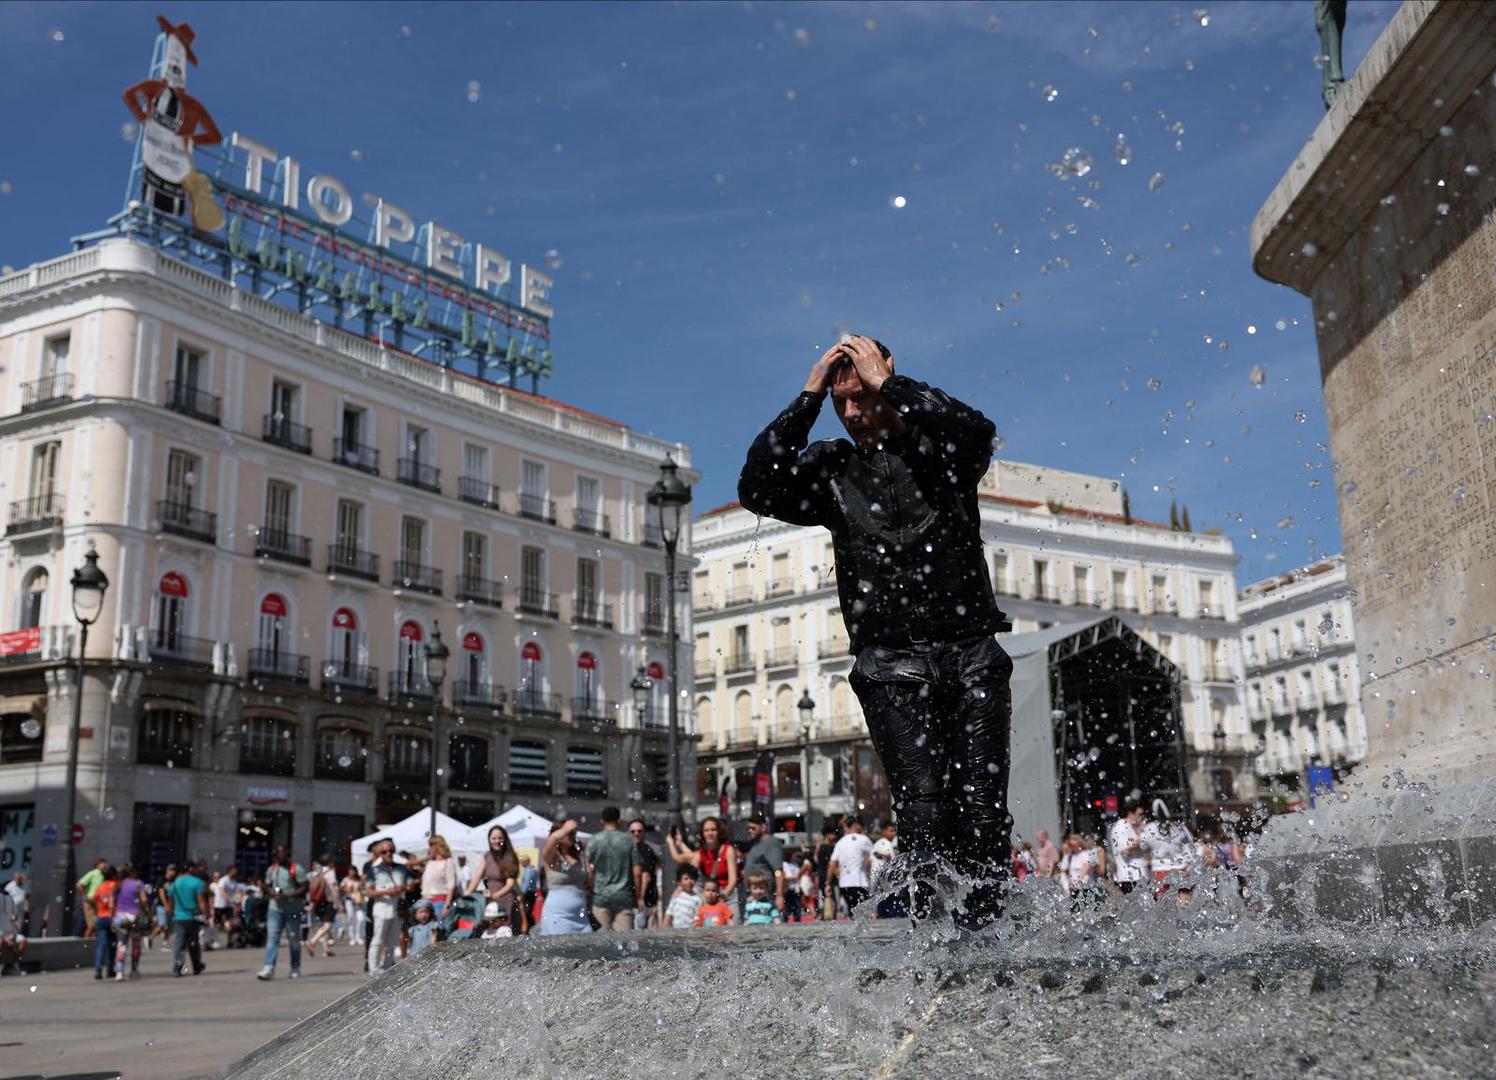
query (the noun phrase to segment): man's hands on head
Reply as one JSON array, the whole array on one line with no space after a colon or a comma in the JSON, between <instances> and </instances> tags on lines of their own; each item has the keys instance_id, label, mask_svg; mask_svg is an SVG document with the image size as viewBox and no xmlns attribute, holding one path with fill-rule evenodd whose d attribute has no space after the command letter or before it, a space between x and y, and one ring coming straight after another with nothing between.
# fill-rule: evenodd
<instances>
[{"instance_id":1,"label":"man's hands on head","mask_svg":"<svg viewBox=\"0 0 1496 1080\"><path fill-rule=\"evenodd\" d=\"M839 342L826 351L813 366L804 388L808 392L823 396L829 391L836 367L845 360L851 362L864 386L873 393L880 392L883 382L894 372L890 360L884 358L877 344L870 337L853 335Z\"/></svg>"},{"instance_id":2,"label":"man's hands on head","mask_svg":"<svg viewBox=\"0 0 1496 1080\"><path fill-rule=\"evenodd\" d=\"M829 391L832 374L839 363L844 359L845 355L842 344L837 344L825 352L813 365L803 391L823 397Z\"/></svg>"}]
</instances>

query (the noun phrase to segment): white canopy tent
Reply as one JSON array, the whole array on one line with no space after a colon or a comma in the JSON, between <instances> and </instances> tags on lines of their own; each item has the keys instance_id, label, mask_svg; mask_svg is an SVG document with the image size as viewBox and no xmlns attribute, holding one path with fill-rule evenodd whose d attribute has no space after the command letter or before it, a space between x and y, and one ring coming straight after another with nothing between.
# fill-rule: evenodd
<instances>
[{"instance_id":1,"label":"white canopy tent","mask_svg":"<svg viewBox=\"0 0 1496 1080\"><path fill-rule=\"evenodd\" d=\"M416 856L424 856L427 852L431 817L430 810L422 810L394 824L378 828L375 832L354 841L351 846L351 856L354 866L362 867L368 859L370 847L375 840L386 837L393 840L397 851L407 851ZM486 828L480 832L439 811L436 816L438 834L445 838L455 855L481 855L486 848Z\"/></svg>"},{"instance_id":2,"label":"white canopy tent","mask_svg":"<svg viewBox=\"0 0 1496 1080\"><path fill-rule=\"evenodd\" d=\"M516 850L538 849L543 846L553 824L551 820L521 804L517 804L497 816L472 829L482 845L480 850L486 850L488 832L495 825L504 828L509 835L511 843Z\"/></svg>"}]
</instances>

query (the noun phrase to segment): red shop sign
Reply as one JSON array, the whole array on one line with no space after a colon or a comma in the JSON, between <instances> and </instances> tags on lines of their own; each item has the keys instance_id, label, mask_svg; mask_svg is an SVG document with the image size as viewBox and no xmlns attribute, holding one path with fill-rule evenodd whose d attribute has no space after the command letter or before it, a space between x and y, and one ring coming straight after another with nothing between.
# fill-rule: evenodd
<instances>
[{"instance_id":1,"label":"red shop sign","mask_svg":"<svg viewBox=\"0 0 1496 1080\"><path fill-rule=\"evenodd\" d=\"M542 652L538 644L534 642L526 642L522 648L521 655L522 660L529 661L539 661L542 657Z\"/></svg>"},{"instance_id":2,"label":"red shop sign","mask_svg":"<svg viewBox=\"0 0 1496 1080\"><path fill-rule=\"evenodd\" d=\"M159 590L163 595L184 598L188 596L189 590L186 580L179 574L175 572L169 572L160 579Z\"/></svg>"},{"instance_id":3,"label":"red shop sign","mask_svg":"<svg viewBox=\"0 0 1496 1080\"><path fill-rule=\"evenodd\" d=\"M484 650L484 644L482 638L477 633L469 632L464 635L462 642L462 647L466 650L471 652L482 653Z\"/></svg>"},{"instance_id":4,"label":"red shop sign","mask_svg":"<svg viewBox=\"0 0 1496 1080\"><path fill-rule=\"evenodd\" d=\"M287 614L287 606L283 597L278 594L270 593L263 598L260 607L260 613L280 618L284 618Z\"/></svg>"},{"instance_id":5,"label":"red shop sign","mask_svg":"<svg viewBox=\"0 0 1496 1080\"><path fill-rule=\"evenodd\" d=\"M401 639L419 642L423 640L423 631L419 623L412 620L407 620L400 626L399 635Z\"/></svg>"},{"instance_id":6,"label":"red shop sign","mask_svg":"<svg viewBox=\"0 0 1496 1080\"><path fill-rule=\"evenodd\" d=\"M346 608L340 608L335 611L333 618L333 624L337 629L356 630L358 625L356 615L350 610Z\"/></svg>"},{"instance_id":7,"label":"red shop sign","mask_svg":"<svg viewBox=\"0 0 1496 1080\"><path fill-rule=\"evenodd\" d=\"M658 661L650 661L646 668L646 673L649 678L658 681L666 679L666 673L662 664Z\"/></svg>"},{"instance_id":8,"label":"red shop sign","mask_svg":"<svg viewBox=\"0 0 1496 1080\"><path fill-rule=\"evenodd\" d=\"M578 655L577 665L579 669L589 671L595 670L597 663L596 658L591 652L585 651Z\"/></svg>"}]
</instances>

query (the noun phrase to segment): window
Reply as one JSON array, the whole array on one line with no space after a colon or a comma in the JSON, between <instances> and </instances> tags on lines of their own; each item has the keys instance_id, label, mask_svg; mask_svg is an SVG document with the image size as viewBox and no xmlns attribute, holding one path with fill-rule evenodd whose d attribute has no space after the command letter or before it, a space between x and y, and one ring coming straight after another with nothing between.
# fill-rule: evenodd
<instances>
[{"instance_id":1,"label":"window","mask_svg":"<svg viewBox=\"0 0 1496 1080\"><path fill-rule=\"evenodd\" d=\"M336 543L340 554L346 557L357 553L362 545L363 506L359 503L349 500L339 500L337 507L336 530Z\"/></svg>"},{"instance_id":2,"label":"window","mask_svg":"<svg viewBox=\"0 0 1496 1080\"><path fill-rule=\"evenodd\" d=\"M545 551L541 548L526 546L521 549L521 570L522 588L527 595L538 600L545 591L546 578L545 569Z\"/></svg>"},{"instance_id":3,"label":"window","mask_svg":"<svg viewBox=\"0 0 1496 1080\"><path fill-rule=\"evenodd\" d=\"M751 664L751 654L749 646L749 628L746 624L733 627L733 659L735 667L745 664Z\"/></svg>"},{"instance_id":4,"label":"window","mask_svg":"<svg viewBox=\"0 0 1496 1080\"><path fill-rule=\"evenodd\" d=\"M431 770L431 743L429 737L423 733L400 732L387 735L384 776L386 780L429 781Z\"/></svg>"},{"instance_id":5,"label":"window","mask_svg":"<svg viewBox=\"0 0 1496 1080\"><path fill-rule=\"evenodd\" d=\"M397 669L400 689L407 693L425 689L425 660L423 627L416 620L405 620L400 626L397 637Z\"/></svg>"},{"instance_id":6,"label":"window","mask_svg":"<svg viewBox=\"0 0 1496 1080\"><path fill-rule=\"evenodd\" d=\"M1173 639L1171 634L1158 634L1158 651L1167 658L1172 660Z\"/></svg>"},{"instance_id":7,"label":"window","mask_svg":"<svg viewBox=\"0 0 1496 1080\"><path fill-rule=\"evenodd\" d=\"M696 571L693 577L693 603L698 608L710 608L710 585L709 574L706 570Z\"/></svg>"},{"instance_id":8,"label":"window","mask_svg":"<svg viewBox=\"0 0 1496 1080\"><path fill-rule=\"evenodd\" d=\"M295 775L295 745L296 725L292 720L265 716L251 716L244 719L240 758L240 772L288 776Z\"/></svg>"},{"instance_id":9,"label":"window","mask_svg":"<svg viewBox=\"0 0 1496 1080\"><path fill-rule=\"evenodd\" d=\"M1258 645L1256 635L1249 634L1245 636L1244 643L1247 663L1255 666L1258 662Z\"/></svg>"},{"instance_id":10,"label":"window","mask_svg":"<svg viewBox=\"0 0 1496 1080\"><path fill-rule=\"evenodd\" d=\"M434 457L433 437L430 430L414 425L407 425L406 434L406 443L407 455L414 464L430 464Z\"/></svg>"},{"instance_id":11,"label":"window","mask_svg":"<svg viewBox=\"0 0 1496 1080\"><path fill-rule=\"evenodd\" d=\"M46 339L43 349L40 375L43 380L66 373L70 352L71 338L69 332Z\"/></svg>"},{"instance_id":12,"label":"window","mask_svg":"<svg viewBox=\"0 0 1496 1080\"><path fill-rule=\"evenodd\" d=\"M1207 638L1204 642L1205 650L1206 678L1210 680L1222 680L1226 678L1225 672L1226 664L1219 639Z\"/></svg>"},{"instance_id":13,"label":"window","mask_svg":"<svg viewBox=\"0 0 1496 1080\"><path fill-rule=\"evenodd\" d=\"M0 716L0 765L37 762L42 759L43 745L43 728L41 720L28 713L8 713ZM35 732L28 736L27 731Z\"/></svg>"},{"instance_id":14,"label":"window","mask_svg":"<svg viewBox=\"0 0 1496 1080\"><path fill-rule=\"evenodd\" d=\"M266 543L281 549L289 547L289 537L293 530L295 493L296 489L294 485L283 480L267 480L264 531L268 534L265 538Z\"/></svg>"},{"instance_id":15,"label":"window","mask_svg":"<svg viewBox=\"0 0 1496 1080\"><path fill-rule=\"evenodd\" d=\"M1268 660L1278 659L1284 655L1281 630L1277 627L1272 627L1269 632L1270 647L1268 653Z\"/></svg>"},{"instance_id":16,"label":"window","mask_svg":"<svg viewBox=\"0 0 1496 1080\"><path fill-rule=\"evenodd\" d=\"M481 635L471 631L464 634L462 642L463 670L469 690L483 686L486 681L486 656L485 643Z\"/></svg>"},{"instance_id":17,"label":"window","mask_svg":"<svg viewBox=\"0 0 1496 1080\"><path fill-rule=\"evenodd\" d=\"M1301 706L1313 706L1315 702L1315 695L1312 674L1309 670L1299 671L1299 694Z\"/></svg>"},{"instance_id":18,"label":"window","mask_svg":"<svg viewBox=\"0 0 1496 1080\"><path fill-rule=\"evenodd\" d=\"M350 405L344 405L342 414L341 435L346 453L362 446L365 438L365 420L366 414L364 409Z\"/></svg>"},{"instance_id":19,"label":"window","mask_svg":"<svg viewBox=\"0 0 1496 1080\"><path fill-rule=\"evenodd\" d=\"M544 744L517 740L510 743L509 751L509 788L514 791L549 792L552 788L547 748Z\"/></svg>"},{"instance_id":20,"label":"window","mask_svg":"<svg viewBox=\"0 0 1496 1080\"><path fill-rule=\"evenodd\" d=\"M1327 672L1330 692L1333 698L1337 700L1343 695L1342 674L1340 664L1332 662L1328 666Z\"/></svg>"},{"instance_id":21,"label":"window","mask_svg":"<svg viewBox=\"0 0 1496 1080\"><path fill-rule=\"evenodd\" d=\"M175 767L189 767L191 763L193 735L196 719L191 713L167 708L149 707L142 713L137 744L137 761L141 764Z\"/></svg>"},{"instance_id":22,"label":"window","mask_svg":"<svg viewBox=\"0 0 1496 1080\"><path fill-rule=\"evenodd\" d=\"M793 584L791 578L789 553L774 553L771 562L771 578L770 591L777 594L786 594L793 591Z\"/></svg>"},{"instance_id":23,"label":"window","mask_svg":"<svg viewBox=\"0 0 1496 1080\"><path fill-rule=\"evenodd\" d=\"M61 444L57 440L36 445L32 452L28 494L33 499L48 498L56 492Z\"/></svg>"},{"instance_id":24,"label":"window","mask_svg":"<svg viewBox=\"0 0 1496 1080\"><path fill-rule=\"evenodd\" d=\"M666 605L663 575L646 571L644 581L644 608L646 632L653 631L663 631L666 621Z\"/></svg>"},{"instance_id":25,"label":"window","mask_svg":"<svg viewBox=\"0 0 1496 1080\"><path fill-rule=\"evenodd\" d=\"M154 646L167 652L175 652L186 647L187 602L189 595L189 589L185 578L173 571L164 575L159 583L155 611L155 623Z\"/></svg>"},{"instance_id":26,"label":"window","mask_svg":"<svg viewBox=\"0 0 1496 1080\"><path fill-rule=\"evenodd\" d=\"M318 732L315 764L317 779L327 779L361 781L365 780L368 751L368 740L364 732L358 729L337 724L322 726Z\"/></svg>"},{"instance_id":27,"label":"window","mask_svg":"<svg viewBox=\"0 0 1496 1080\"><path fill-rule=\"evenodd\" d=\"M1127 571L1113 569L1111 576L1114 607L1130 607L1129 584L1129 579Z\"/></svg>"},{"instance_id":28,"label":"window","mask_svg":"<svg viewBox=\"0 0 1496 1080\"><path fill-rule=\"evenodd\" d=\"M1151 601L1155 611L1173 611L1172 599L1168 593L1167 576L1155 574L1151 578Z\"/></svg>"},{"instance_id":29,"label":"window","mask_svg":"<svg viewBox=\"0 0 1496 1080\"><path fill-rule=\"evenodd\" d=\"M696 771L697 803L715 803L718 797L718 789L717 768L710 766L698 766Z\"/></svg>"},{"instance_id":30,"label":"window","mask_svg":"<svg viewBox=\"0 0 1496 1080\"><path fill-rule=\"evenodd\" d=\"M1279 675L1275 681L1275 705L1281 713L1288 711L1290 704L1289 692L1286 677Z\"/></svg>"},{"instance_id":31,"label":"window","mask_svg":"<svg viewBox=\"0 0 1496 1080\"><path fill-rule=\"evenodd\" d=\"M803 789L801 763L797 761L782 761L775 764L775 784L774 788L776 796L798 798L803 796Z\"/></svg>"},{"instance_id":32,"label":"window","mask_svg":"<svg viewBox=\"0 0 1496 1080\"><path fill-rule=\"evenodd\" d=\"M464 476L483 483L488 483L490 474L489 469L489 452L485 447L467 442L464 446Z\"/></svg>"},{"instance_id":33,"label":"window","mask_svg":"<svg viewBox=\"0 0 1496 1080\"><path fill-rule=\"evenodd\" d=\"M1048 571L1048 562L1036 559L1033 563L1034 587L1034 597L1041 599L1047 599L1049 594Z\"/></svg>"},{"instance_id":34,"label":"window","mask_svg":"<svg viewBox=\"0 0 1496 1080\"><path fill-rule=\"evenodd\" d=\"M46 569L38 567L26 576L22 591L18 625L18 629L33 629L41 626L45 608L46 593L49 587L50 578Z\"/></svg>"},{"instance_id":35,"label":"window","mask_svg":"<svg viewBox=\"0 0 1496 1080\"><path fill-rule=\"evenodd\" d=\"M603 498L600 484L595 478L580 476L576 478L576 507L577 515L576 524L581 528L588 529L594 532L601 532L603 524Z\"/></svg>"},{"instance_id":36,"label":"window","mask_svg":"<svg viewBox=\"0 0 1496 1080\"><path fill-rule=\"evenodd\" d=\"M283 425L296 423L299 415L299 388L290 383L277 379L272 382L270 400L271 418L277 429L284 430Z\"/></svg>"},{"instance_id":37,"label":"window","mask_svg":"<svg viewBox=\"0 0 1496 1080\"><path fill-rule=\"evenodd\" d=\"M595 560L588 558L578 558L576 566L576 592L575 601L577 617L592 622L598 622L601 614L599 598L599 566Z\"/></svg>"},{"instance_id":38,"label":"window","mask_svg":"<svg viewBox=\"0 0 1496 1080\"><path fill-rule=\"evenodd\" d=\"M332 618L329 668L334 675L348 676L365 664L366 643L355 612L345 607L335 610Z\"/></svg>"},{"instance_id":39,"label":"window","mask_svg":"<svg viewBox=\"0 0 1496 1080\"><path fill-rule=\"evenodd\" d=\"M1210 580L1201 580L1199 584L1200 594L1201 615L1219 614L1215 606L1215 593L1214 582Z\"/></svg>"},{"instance_id":40,"label":"window","mask_svg":"<svg viewBox=\"0 0 1496 1080\"><path fill-rule=\"evenodd\" d=\"M642 773L642 798L649 801L664 802L668 799L669 783L668 759L665 754L647 752L641 755Z\"/></svg>"},{"instance_id":41,"label":"window","mask_svg":"<svg viewBox=\"0 0 1496 1080\"><path fill-rule=\"evenodd\" d=\"M1308 646L1308 640L1306 624L1304 620L1300 619L1295 621L1293 629L1293 641L1296 652L1307 650Z\"/></svg>"},{"instance_id":42,"label":"window","mask_svg":"<svg viewBox=\"0 0 1496 1080\"><path fill-rule=\"evenodd\" d=\"M545 469L543 464L531 461L523 461L522 465L521 486L521 493L538 498L543 498L547 492Z\"/></svg>"},{"instance_id":43,"label":"window","mask_svg":"<svg viewBox=\"0 0 1496 1080\"><path fill-rule=\"evenodd\" d=\"M487 740L478 736L456 735L449 740L451 787L460 790L490 790L492 786L492 777L489 766L489 745Z\"/></svg>"},{"instance_id":44,"label":"window","mask_svg":"<svg viewBox=\"0 0 1496 1080\"><path fill-rule=\"evenodd\" d=\"M1073 581L1075 604L1089 604L1093 598L1090 593L1090 568L1078 565L1073 567Z\"/></svg>"},{"instance_id":45,"label":"window","mask_svg":"<svg viewBox=\"0 0 1496 1080\"><path fill-rule=\"evenodd\" d=\"M425 559L426 531L426 522L419 518L403 515L401 527L401 562L424 566Z\"/></svg>"},{"instance_id":46,"label":"window","mask_svg":"<svg viewBox=\"0 0 1496 1080\"><path fill-rule=\"evenodd\" d=\"M198 458L182 450L171 450L168 454L166 486L166 500L168 504L185 509L190 509L196 505L195 494L195 484L198 471Z\"/></svg>"},{"instance_id":47,"label":"window","mask_svg":"<svg viewBox=\"0 0 1496 1080\"><path fill-rule=\"evenodd\" d=\"M464 532L462 539L462 572L467 578L483 580L486 576L486 538L483 534L472 532Z\"/></svg>"},{"instance_id":48,"label":"window","mask_svg":"<svg viewBox=\"0 0 1496 1080\"><path fill-rule=\"evenodd\" d=\"M607 794L607 784L603 751L590 748L570 747L566 754L566 785L568 795L600 796Z\"/></svg>"},{"instance_id":49,"label":"window","mask_svg":"<svg viewBox=\"0 0 1496 1080\"><path fill-rule=\"evenodd\" d=\"M261 600L257 631L257 648L260 655L257 659L262 663L269 664L271 671L279 671L279 661L283 653L291 651L287 648L291 641L286 622L288 608L284 597L276 593L269 593Z\"/></svg>"},{"instance_id":50,"label":"window","mask_svg":"<svg viewBox=\"0 0 1496 1080\"><path fill-rule=\"evenodd\" d=\"M176 352L174 368L174 378L179 390L196 391L205 372L204 355L200 352L184 345L179 345Z\"/></svg>"}]
</instances>

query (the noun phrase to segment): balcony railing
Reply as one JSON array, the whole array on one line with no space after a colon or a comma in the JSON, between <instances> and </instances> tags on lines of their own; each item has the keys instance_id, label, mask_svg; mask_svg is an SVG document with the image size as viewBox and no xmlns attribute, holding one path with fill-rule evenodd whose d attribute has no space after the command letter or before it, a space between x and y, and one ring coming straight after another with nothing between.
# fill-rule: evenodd
<instances>
[{"instance_id":1,"label":"balcony railing","mask_svg":"<svg viewBox=\"0 0 1496 1080\"><path fill-rule=\"evenodd\" d=\"M699 680L709 680L715 678L716 672L716 663L714 657L703 658L697 657L694 662L694 679Z\"/></svg>"},{"instance_id":2,"label":"balcony railing","mask_svg":"<svg viewBox=\"0 0 1496 1080\"><path fill-rule=\"evenodd\" d=\"M548 496L525 492L520 492L518 499L518 511L520 516L553 524L557 522L554 503Z\"/></svg>"},{"instance_id":3,"label":"balcony railing","mask_svg":"<svg viewBox=\"0 0 1496 1080\"><path fill-rule=\"evenodd\" d=\"M818 658L822 659L843 657L849 654L850 645L847 638L831 638L819 643L818 648Z\"/></svg>"},{"instance_id":4,"label":"balcony railing","mask_svg":"<svg viewBox=\"0 0 1496 1080\"><path fill-rule=\"evenodd\" d=\"M216 544L216 514L197 509L183 502L161 499L158 503L158 514L161 531Z\"/></svg>"},{"instance_id":5,"label":"balcony railing","mask_svg":"<svg viewBox=\"0 0 1496 1080\"><path fill-rule=\"evenodd\" d=\"M478 681L458 680L453 685L453 706L478 706L501 710L505 707L508 697L506 688L501 685Z\"/></svg>"},{"instance_id":6,"label":"balcony railing","mask_svg":"<svg viewBox=\"0 0 1496 1080\"><path fill-rule=\"evenodd\" d=\"M745 654L731 655L725 658L724 673L729 676L746 672L753 672L756 668L755 658L750 652Z\"/></svg>"},{"instance_id":7,"label":"balcony railing","mask_svg":"<svg viewBox=\"0 0 1496 1080\"><path fill-rule=\"evenodd\" d=\"M454 766L451 773L450 787L455 790L484 792L492 791L494 778L492 771L487 765L468 769L460 769Z\"/></svg>"},{"instance_id":8,"label":"balcony railing","mask_svg":"<svg viewBox=\"0 0 1496 1080\"><path fill-rule=\"evenodd\" d=\"M388 692L391 700L404 699L413 699L430 702L434 697L432 684L423 673L400 671L391 671L388 676Z\"/></svg>"},{"instance_id":9,"label":"balcony railing","mask_svg":"<svg viewBox=\"0 0 1496 1080\"><path fill-rule=\"evenodd\" d=\"M598 512L579 508L573 510L573 527L575 531L606 537L611 537L611 528L609 516Z\"/></svg>"},{"instance_id":10,"label":"balcony railing","mask_svg":"<svg viewBox=\"0 0 1496 1080\"><path fill-rule=\"evenodd\" d=\"M255 557L266 558L302 566L311 566L311 538L276 528L261 526L256 534L255 541Z\"/></svg>"},{"instance_id":11,"label":"balcony railing","mask_svg":"<svg viewBox=\"0 0 1496 1080\"><path fill-rule=\"evenodd\" d=\"M766 668L778 668L794 666L798 663L798 650L793 646L784 646L766 651L764 655L764 663Z\"/></svg>"},{"instance_id":12,"label":"balcony railing","mask_svg":"<svg viewBox=\"0 0 1496 1080\"><path fill-rule=\"evenodd\" d=\"M22 384L21 413L37 411L65 403L71 400L73 388L73 375L65 373L59 373Z\"/></svg>"},{"instance_id":13,"label":"balcony railing","mask_svg":"<svg viewBox=\"0 0 1496 1080\"><path fill-rule=\"evenodd\" d=\"M754 599L752 585L740 585L729 589L725 597L724 606L729 607L738 606L752 603Z\"/></svg>"},{"instance_id":14,"label":"balcony railing","mask_svg":"<svg viewBox=\"0 0 1496 1080\"><path fill-rule=\"evenodd\" d=\"M397 464L397 478L398 482L432 492L440 492L440 469L416 459L410 458L399 458Z\"/></svg>"},{"instance_id":15,"label":"balcony railing","mask_svg":"<svg viewBox=\"0 0 1496 1080\"><path fill-rule=\"evenodd\" d=\"M580 625L612 629L613 624L613 609L611 604L602 603L592 598L583 596L573 596L573 624Z\"/></svg>"},{"instance_id":16,"label":"balcony railing","mask_svg":"<svg viewBox=\"0 0 1496 1080\"><path fill-rule=\"evenodd\" d=\"M283 416L266 413L263 417L262 440L302 454L310 454L312 450L312 433L309 428L293 422Z\"/></svg>"},{"instance_id":17,"label":"balcony railing","mask_svg":"<svg viewBox=\"0 0 1496 1080\"><path fill-rule=\"evenodd\" d=\"M573 696L572 701L572 715L574 720L602 724L617 725L618 704L596 696Z\"/></svg>"},{"instance_id":18,"label":"balcony railing","mask_svg":"<svg viewBox=\"0 0 1496 1080\"><path fill-rule=\"evenodd\" d=\"M558 693L551 693L525 688L514 690L513 701L514 710L518 715L553 717L560 717L562 709L562 696Z\"/></svg>"},{"instance_id":19,"label":"balcony railing","mask_svg":"<svg viewBox=\"0 0 1496 1080\"><path fill-rule=\"evenodd\" d=\"M378 691L378 667L352 664L330 659L322 668L322 687L327 690L366 695L376 695Z\"/></svg>"},{"instance_id":20,"label":"balcony railing","mask_svg":"<svg viewBox=\"0 0 1496 1080\"><path fill-rule=\"evenodd\" d=\"M411 589L439 596L443 590L443 571L415 561L401 559L395 562L391 585L395 587Z\"/></svg>"},{"instance_id":21,"label":"balcony railing","mask_svg":"<svg viewBox=\"0 0 1496 1080\"><path fill-rule=\"evenodd\" d=\"M211 669L213 665L214 641L168 631L157 630L150 635L148 646L149 657L154 662L184 667Z\"/></svg>"},{"instance_id":22,"label":"balcony railing","mask_svg":"<svg viewBox=\"0 0 1496 1080\"><path fill-rule=\"evenodd\" d=\"M379 452L377 448L351 440L335 438L332 461L372 475L380 475Z\"/></svg>"},{"instance_id":23,"label":"balcony railing","mask_svg":"<svg viewBox=\"0 0 1496 1080\"><path fill-rule=\"evenodd\" d=\"M328 546L328 569L330 573L340 573L372 581L379 581L379 556L346 543L333 543Z\"/></svg>"},{"instance_id":24,"label":"balcony railing","mask_svg":"<svg viewBox=\"0 0 1496 1080\"><path fill-rule=\"evenodd\" d=\"M464 476L459 478L459 500L490 509L496 510L500 509L500 486L472 477Z\"/></svg>"},{"instance_id":25,"label":"balcony railing","mask_svg":"<svg viewBox=\"0 0 1496 1080\"><path fill-rule=\"evenodd\" d=\"M516 607L519 612L555 619L559 617L559 605L557 593L522 586L518 595Z\"/></svg>"},{"instance_id":26,"label":"balcony railing","mask_svg":"<svg viewBox=\"0 0 1496 1080\"><path fill-rule=\"evenodd\" d=\"M642 632L645 636L656 637L664 637L668 631L668 618L665 612L645 610L641 624Z\"/></svg>"},{"instance_id":27,"label":"balcony railing","mask_svg":"<svg viewBox=\"0 0 1496 1080\"><path fill-rule=\"evenodd\" d=\"M64 503L62 495L55 492L49 492L11 502L6 527L6 535L11 536L56 528L62 524Z\"/></svg>"},{"instance_id":28,"label":"balcony railing","mask_svg":"<svg viewBox=\"0 0 1496 1080\"><path fill-rule=\"evenodd\" d=\"M645 519L643 526L643 537L642 542L644 546L658 548L663 547L663 535L659 524L653 520Z\"/></svg>"},{"instance_id":29,"label":"balcony railing","mask_svg":"<svg viewBox=\"0 0 1496 1080\"><path fill-rule=\"evenodd\" d=\"M266 648L254 648L249 651L248 670L250 676L265 680L304 686L310 683L310 660L307 656Z\"/></svg>"},{"instance_id":30,"label":"balcony railing","mask_svg":"<svg viewBox=\"0 0 1496 1080\"><path fill-rule=\"evenodd\" d=\"M219 397L200 389L196 385L169 379L166 384L166 396L164 404L168 409L217 426L221 421L221 402Z\"/></svg>"},{"instance_id":31,"label":"balcony railing","mask_svg":"<svg viewBox=\"0 0 1496 1080\"><path fill-rule=\"evenodd\" d=\"M501 582L490 580L470 574L461 574L458 579L457 600L498 608L503 606L503 587Z\"/></svg>"},{"instance_id":32,"label":"balcony railing","mask_svg":"<svg viewBox=\"0 0 1496 1080\"><path fill-rule=\"evenodd\" d=\"M257 752L241 745L239 760L239 772L246 774L290 777L295 775L295 750L290 748L268 752Z\"/></svg>"}]
</instances>

